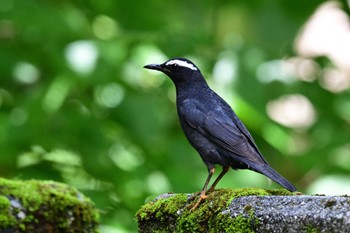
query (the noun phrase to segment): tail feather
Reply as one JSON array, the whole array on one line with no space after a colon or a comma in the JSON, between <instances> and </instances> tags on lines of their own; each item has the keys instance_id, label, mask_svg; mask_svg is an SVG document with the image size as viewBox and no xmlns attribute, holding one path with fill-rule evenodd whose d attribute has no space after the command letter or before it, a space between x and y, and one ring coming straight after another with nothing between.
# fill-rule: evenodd
<instances>
[{"instance_id":1,"label":"tail feather","mask_svg":"<svg viewBox=\"0 0 350 233\"><path fill-rule=\"evenodd\" d=\"M286 189L292 192L297 191L297 190L290 182L280 175L280 174L267 164L250 164L250 169L260 173L266 176L274 181L279 184Z\"/></svg>"}]
</instances>

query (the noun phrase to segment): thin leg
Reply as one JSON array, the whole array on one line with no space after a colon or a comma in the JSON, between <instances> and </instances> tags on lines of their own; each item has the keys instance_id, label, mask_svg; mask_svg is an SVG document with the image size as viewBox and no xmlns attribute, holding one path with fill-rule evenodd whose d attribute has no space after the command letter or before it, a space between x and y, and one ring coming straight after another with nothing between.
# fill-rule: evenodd
<instances>
[{"instance_id":1,"label":"thin leg","mask_svg":"<svg viewBox=\"0 0 350 233\"><path fill-rule=\"evenodd\" d=\"M209 192L214 191L215 187L221 179L228 171L230 167L229 166L225 166L222 171L214 182L211 186L209 190L207 191Z\"/></svg>"},{"instance_id":2,"label":"thin leg","mask_svg":"<svg viewBox=\"0 0 350 233\"><path fill-rule=\"evenodd\" d=\"M196 209L201 202L207 198L206 193L208 184L211 178L215 171L215 168L214 167L210 169L209 172L208 176L202 190L200 194L200 197L196 204L193 206L191 210L192 210Z\"/></svg>"}]
</instances>

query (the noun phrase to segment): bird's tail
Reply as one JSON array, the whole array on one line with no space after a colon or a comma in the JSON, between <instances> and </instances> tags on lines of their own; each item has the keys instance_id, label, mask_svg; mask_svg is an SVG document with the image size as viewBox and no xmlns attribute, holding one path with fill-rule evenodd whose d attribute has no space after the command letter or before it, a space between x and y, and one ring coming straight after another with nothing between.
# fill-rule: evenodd
<instances>
[{"instance_id":1,"label":"bird's tail","mask_svg":"<svg viewBox=\"0 0 350 233\"><path fill-rule=\"evenodd\" d=\"M297 191L297 189L287 180L283 177L271 167L267 164L250 164L250 169L260 173L266 176L274 181L279 184L286 189L292 192Z\"/></svg>"}]
</instances>

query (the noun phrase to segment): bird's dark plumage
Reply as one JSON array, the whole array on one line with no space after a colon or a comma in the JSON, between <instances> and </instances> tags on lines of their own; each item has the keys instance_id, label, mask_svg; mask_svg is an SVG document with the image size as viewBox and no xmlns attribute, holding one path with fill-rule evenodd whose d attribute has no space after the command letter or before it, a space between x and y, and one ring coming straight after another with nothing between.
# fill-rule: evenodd
<instances>
[{"instance_id":1,"label":"bird's dark plumage","mask_svg":"<svg viewBox=\"0 0 350 233\"><path fill-rule=\"evenodd\" d=\"M161 71L170 77L176 87L176 95L177 109L181 126L188 140L197 151L208 168L209 174L200 198L204 199L207 186L217 164L223 167L223 171L219 176L210 189L212 190L218 182L231 166L234 169L249 169L265 175L290 191L296 191L295 187L272 168L269 165L262 155L249 132L228 104L208 86L199 69L189 60L182 58L174 58L162 64L156 64L146 65L144 68Z\"/></svg>"}]
</instances>

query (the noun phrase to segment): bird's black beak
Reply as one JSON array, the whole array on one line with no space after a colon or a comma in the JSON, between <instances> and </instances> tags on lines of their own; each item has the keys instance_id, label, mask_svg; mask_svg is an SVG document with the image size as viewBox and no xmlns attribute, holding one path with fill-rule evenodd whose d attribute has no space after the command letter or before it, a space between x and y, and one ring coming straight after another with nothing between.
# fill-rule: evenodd
<instances>
[{"instance_id":1,"label":"bird's black beak","mask_svg":"<svg viewBox=\"0 0 350 233\"><path fill-rule=\"evenodd\" d=\"M154 70L163 71L162 66L158 64L148 64L150 65L145 65L144 68Z\"/></svg>"}]
</instances>

